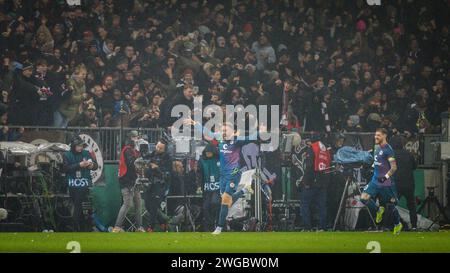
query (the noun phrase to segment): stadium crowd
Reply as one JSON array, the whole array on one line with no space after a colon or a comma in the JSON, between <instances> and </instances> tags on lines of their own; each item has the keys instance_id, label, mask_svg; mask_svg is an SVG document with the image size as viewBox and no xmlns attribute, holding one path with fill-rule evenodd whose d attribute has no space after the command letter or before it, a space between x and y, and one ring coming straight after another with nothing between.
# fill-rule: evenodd
<instances>
[{"instance_id":1,"label":"stadium crowd","mask_svg":"<svg viewBox=\"0 0 450 273\"><path fill-rule=\"evenodd\" d=\"M440 131L440 113L448 110L449 59L449 1L383 1L381 6L370 6L363 0L354 1L262 0L230 1L181 0L163 1L119 1L107 0L82 1L82 6L69 6L65 1L47 0L0 0L0 74L2 139L10 138L7 125L106 127L119 126L121 114L125 126L154 128L171 126L170 109L177 104L193 105L193 97L203 95L203 105L250 104L280 104L284 127L291 130L347 132L372 131L378 127L385 127L392 133L431 133Z\"/></svg>"}]
</instances>

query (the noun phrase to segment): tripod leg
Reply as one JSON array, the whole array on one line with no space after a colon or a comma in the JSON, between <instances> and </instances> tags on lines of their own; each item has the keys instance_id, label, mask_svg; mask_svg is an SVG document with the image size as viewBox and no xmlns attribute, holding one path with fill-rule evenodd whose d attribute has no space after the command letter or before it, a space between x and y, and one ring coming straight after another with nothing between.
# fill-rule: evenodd
<instances>
[{"instance_id":1,"label":"tripod leg","mask_svg":"<svg viewBox=\"0 0 450 273\"><path fill-rule=\"evenodd\" d=\"M446 222L449 222L449 220L445 212L445 211L444 207L440 204L439 200L435 197L433 201L438 209L440 213L444 218Z\"/></svg>"},{"instance_id":2,"label":"tripod leg","mask_svg":"<svg viewBox=\"0 0 450 273\"><path fill-rule=\"evenodd\" d=\"M365 207L368 213L373 225L375 226L373 227L377 227L377 225L368 206L367 205L363 206ZM362 193L359 186L356 182L351 182L355 184L359 194L360 194L361 197ZM371 201L370 199L369 201Z\"/></svg>"},{"instance_id":3,"label":"tripod leg","mask_svg":"<svg viewBox=\"0 0 450 273\"><path fill-rule=\"evenodd\" d=\"M191 211L189 207L190 206L186 206L186 214L188 218L189 222L190 223L192 227L192 231L194 232L196 231L195 226L195 224L192 216Z\"/></svg>"},{"instance_id":4,"label":"tripod leg","mask_svg":"<svg viewBox=\"0 0 450 273\"><path fill-rule=\"evenodd\" d=\"M189 223L191 226L193 232L195 232L195 224L194 220L192 216L190 205L190 200L186 195L185 198L185 202L184 206L185 216L184 222L187 223L189 220Z\"/></svg>"},{"instance_id":5,"label":"tripod leg","mask_svg":"<svg viewBox=\"0 0 450 273\"><path fill-rule=\"evenodd\" d=\"M422 213L425 208L426 205L427 207L427 218L429 218L430 219L432 223L431 224L426 230L430 230L432 226L436 223L435 221L431 219L430 215L431 211L430 209L430 205L432 201L429 195L421 204L417 211L418 214L422 214Z\"/></svg>"},{"instance_id":6,"label":"tripod leg","mask_svg":"<svg viewBox=\"0 0 450 273\"><path fill-rule=\"evenodd\" d=\"M341 214L344 201L345 201L347 195L349 180L349 178L347 178L344 188L339 205L338 211L336 216L335 219L333 227L333 231L337 230L336 229L337 223Z\"/></svg>"},{"instance_id":7,"label":"tripod leg","mask_svg":"<svg viewBox=\"0 0 450 273\"><path fill-rule=\"evenodd\" d=\"M429 197L425 197L427 198L423 201L422 202L418 209L417 208L417 213L422 214L423 210L424 210L425 206L429 201Z\"/></svg>"},{"instance_id":8,"label":"tripod leg","mask_svg":"<svg viewBox=\"0 0 450 273\"><path fill-rule=\"evenodd\" d=\"M434 198L436 197L427 197L423 205L427 204L428 211L428 215L427 216L431 221L432 222L428 228L426 229L429 231L431 231L431 228L438 222L439 216L439 214L437 218L432 219L431 216L432 211L431 206L432 204L436 204L437 199Z\"/></svg>"}]
</instances>

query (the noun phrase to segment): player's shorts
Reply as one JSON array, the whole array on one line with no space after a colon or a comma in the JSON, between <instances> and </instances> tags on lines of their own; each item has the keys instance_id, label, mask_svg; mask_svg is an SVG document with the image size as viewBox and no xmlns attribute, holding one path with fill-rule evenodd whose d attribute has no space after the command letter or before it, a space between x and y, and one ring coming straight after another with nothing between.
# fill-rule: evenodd
<instances>
[{"instance_id":1,"label":"player's shorts","mask_svg":"<svg viewBox=\"0 0 450 273\"><path fill-rule=\"evenodd\" d=\"M372 181L368 184L365 187L363 191L364 192L368 194L374 199L379 198L380 202L380 204L384 205L388 203L392 199L396 200L394 201L395 205L397 203L398 197L396 187L394 183L389 186L386 186L380 185Z\"/></svg>"},{"instance_id":2,"label":"player's shorts","mask_svg":"<svg viewBox=\"0 0 450 273\"><path fill-rule=\"evenodd\" d=\"M235 193L241 178L241 171L239 170L235 170L225 174L221 174L220 179L220 193L222 194L226 192L227 193L231 195Z\"/></svg>"}]
</instances>

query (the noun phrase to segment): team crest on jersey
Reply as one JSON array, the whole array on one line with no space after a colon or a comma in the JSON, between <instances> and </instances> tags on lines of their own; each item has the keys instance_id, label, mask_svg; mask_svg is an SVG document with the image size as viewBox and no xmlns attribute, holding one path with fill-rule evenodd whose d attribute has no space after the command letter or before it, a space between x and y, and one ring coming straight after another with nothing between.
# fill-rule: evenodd
<instances>
[{"instance_id":1,"label":"team crest on jersey","mask_svg":"<svg viewBox=\"0 0 450 273\"><path fill-rule=\"evenodd\" d=\"M230 188L234 188L235 186L234 182L231 182L230 184Z\"/></svg>"},{"instance_id":2,"label":"team crest on jersey","mask_svg":"<svg viewBox=\"0 0 450 273\"><path fill-rule=\"evenodd\" d=\"M380 151L379 154L380 156L383 155L383 151Z\"/></svg>"}]
</instances>

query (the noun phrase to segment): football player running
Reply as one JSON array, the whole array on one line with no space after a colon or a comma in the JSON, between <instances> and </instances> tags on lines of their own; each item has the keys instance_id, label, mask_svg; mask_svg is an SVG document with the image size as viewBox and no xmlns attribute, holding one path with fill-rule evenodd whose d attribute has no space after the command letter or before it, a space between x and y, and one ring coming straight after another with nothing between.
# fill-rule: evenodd
<instances>
[{"instance_id":1,"label":"football player running","mask_svg":"<svg viewBox=\"0 0 450 273\"><path fill-rule=\"evenodd\" d=\"M393 232L396 236L400 233L403 227L400 221L400 216L396 207L398 199L397 196L397 192L393 178L393 175L397 169L394 152L391 146L387 142L387 130L383 128L376 130L375 135L374 171L372 179L366 187L361 195L361 201L372 210L377 211L376 218L376 223L381 223L384 211L387 210L392 213L394 222L394 228ZM379 200L379 207L374 201L377 197Z\"/></svg>"}]
</instances>

